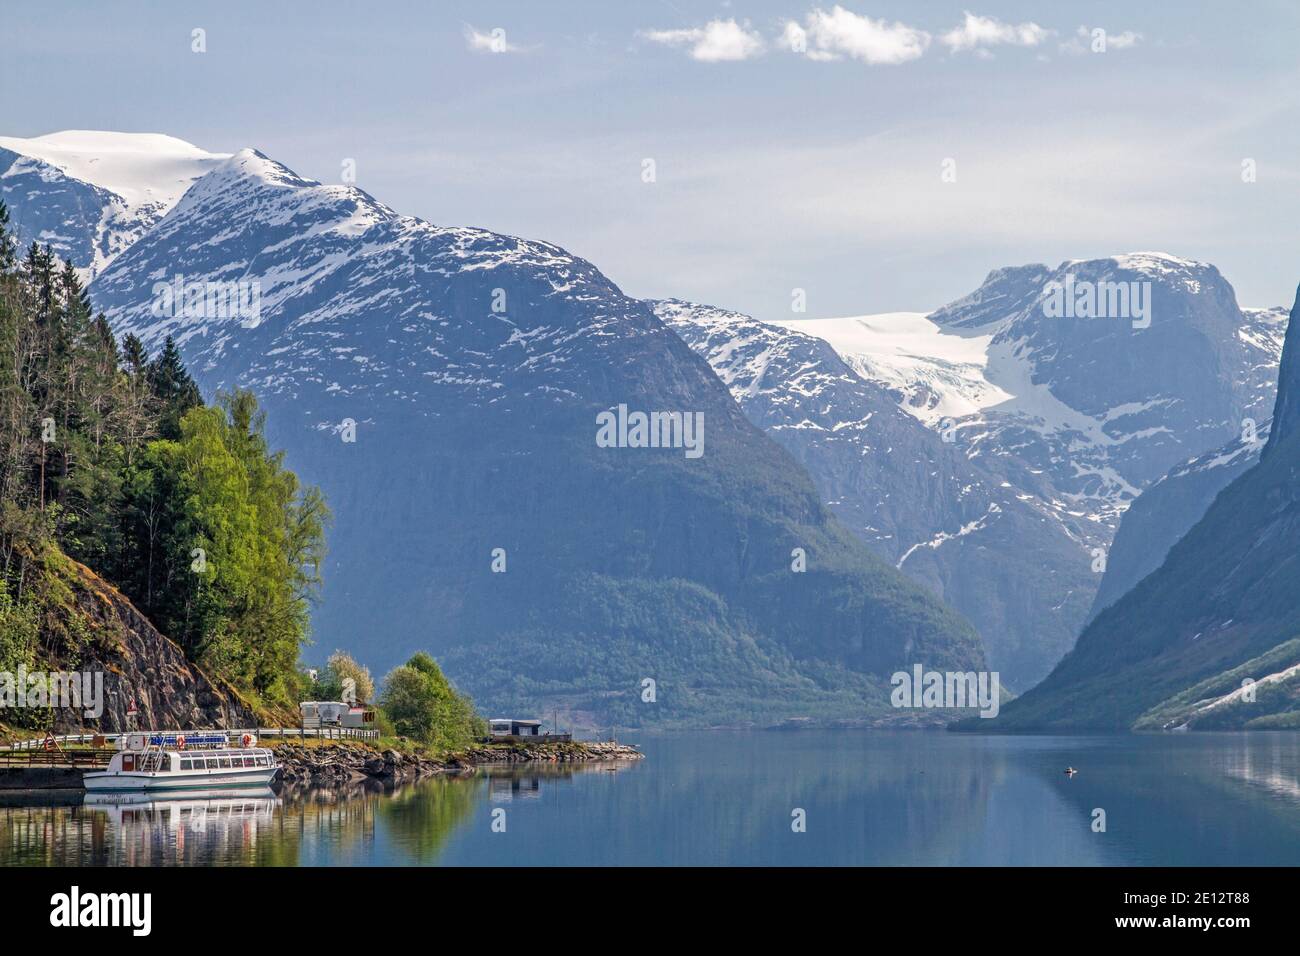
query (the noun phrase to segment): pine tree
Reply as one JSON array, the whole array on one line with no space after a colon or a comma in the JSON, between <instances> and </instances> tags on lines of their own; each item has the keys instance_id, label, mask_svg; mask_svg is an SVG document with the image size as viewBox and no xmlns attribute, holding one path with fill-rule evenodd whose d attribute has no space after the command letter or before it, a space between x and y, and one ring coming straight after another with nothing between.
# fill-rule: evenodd
<instances>
[{"instance_id":1,"label":"pine tree","mask_svg":"<svg viewBox=\"0 0 1300 956\"><path fill-rule=\"evenodd\" d=\"M6 274L12 272L16 266L16 241L12 234L10 227L10 213L5 202L0 199L0 274Z\"/></svg>"},{"instance_id":2,"label":"pine tree","mask_svg":"<svg viewBox=\"0 0 1300 956\"><path fill-rule=\"evenodd\" d=\"M161 404L159 433L163 438L175 440L180 437L180 421L189 410L202 404L199 389L185 368L179 350L170 334L166 339L162 350L148 366L148 381L152 394Z\"/></svg>"}]
</instances>

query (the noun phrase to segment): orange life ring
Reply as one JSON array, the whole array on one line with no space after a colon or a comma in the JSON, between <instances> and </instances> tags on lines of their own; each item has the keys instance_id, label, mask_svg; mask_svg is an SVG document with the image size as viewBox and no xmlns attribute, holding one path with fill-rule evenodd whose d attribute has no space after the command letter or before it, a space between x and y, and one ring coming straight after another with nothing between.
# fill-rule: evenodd
<instances>
[{"instance_id":1,"label":"orange life ring","mask_svg":"<svg viewBox=\"0 0 1300 956\"><path fill-rule=\"evenodd\" d=\"M47 737L44 742L44 750L48 752L52 752L56 750L57 746L55 740L51 737Z\"/></svg>"},{"instance_id":2,"label":"orange life ring","mask_svg":"<svg viewBox=\"0 0 1300 956\"><path fill-rule=\"evenodd\" d=\"M244 748L248 748L252 745L253 738L251 734L244 734L241 739L242 745Z\"/></svg>"},{"instance_id":3,"label":"orange life ring","mask_svg":"<svg viewBox=\"0 0 1300 956\"><path fill-rule=\"evenodd\" d=\"M176 739L176 745L179 750L185 749L186 743L185 737L182 735L178 735Z\"/></svg>"}]
</instances>

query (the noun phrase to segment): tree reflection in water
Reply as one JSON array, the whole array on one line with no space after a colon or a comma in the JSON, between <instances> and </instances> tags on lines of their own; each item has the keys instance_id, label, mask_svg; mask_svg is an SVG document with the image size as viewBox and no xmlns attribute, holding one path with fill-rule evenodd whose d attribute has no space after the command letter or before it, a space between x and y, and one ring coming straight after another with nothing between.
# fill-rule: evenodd
<instances>
[{"instance_id":1,"label":"tree reflection in water","mask_svg":"<svg viewBox=\"0 0 1300 956\"><path fill-rule=\"evenodd\" d=\"M543 798L551 785L584 773L608 772L628 764L608 763L529 765L483 769L467 774L428 777L417 782L396 784L368 780L340 787L282 786L275 789L214 790L167 794L82 794L63 791L0 792L0 865L41 866L76 865L139 866L181 865L268 866L362 865L375 863L429 865L437 863L454 831L468 824L477 806Z\"/></svg>"}]
</instances>

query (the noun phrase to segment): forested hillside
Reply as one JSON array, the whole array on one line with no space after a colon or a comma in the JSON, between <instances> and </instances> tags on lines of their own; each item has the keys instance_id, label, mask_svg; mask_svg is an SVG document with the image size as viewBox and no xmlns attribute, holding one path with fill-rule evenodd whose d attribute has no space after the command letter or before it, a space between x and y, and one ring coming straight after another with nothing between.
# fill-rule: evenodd
<instances>
[{"instance_id":1,"label":"forested hillside","mask_svg":"<svg viewBox=\"0 0 1300 956\"><path fill-rule=\"evenodd\" d=\"M134 335L116 339L103 315L93 312L73 266L34 243L20 255L9 229L8 212L0 202L0 555L0 672L25 666L67 667L78 643L90 639L66 612L69 595L49 569L67 566L62 554L83 564L127 597L159 630L179 644L188 660L231 685L252 701L274 706L295 701L298 653L307 638L309 602L317 585L329 513L319 490L302 485L264 438L265 417L251 391L219 393L214 404L206 406L170 338L152 357Z\"/></svg>"}]
</instances>

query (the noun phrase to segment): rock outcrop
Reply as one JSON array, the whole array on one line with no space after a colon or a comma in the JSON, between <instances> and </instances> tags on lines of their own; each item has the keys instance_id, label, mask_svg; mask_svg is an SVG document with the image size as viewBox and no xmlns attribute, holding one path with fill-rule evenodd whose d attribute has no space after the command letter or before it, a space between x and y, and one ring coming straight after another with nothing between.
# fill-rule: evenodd
<instances>
[{"instance_id":1,"label":"rock outcrop","mask_svg":"<svg viewBox=\"0 0 1300 956\"><path fill-rule=\"evenodd\" d=\"M85 566L57 552L49 552L43 561L46 616L44 628L47 659L39 664L43 669L103 674L102 713L96 718L86 716L87 707L54 707L54 733L115 732L137 728L171 729L251 727L258 723L251 709L234 690L211 678L187 659L181 647L157 630L129 599ZM133 718L127 715L133 701L138 712Z\"/></svg>"}]
</instances>

